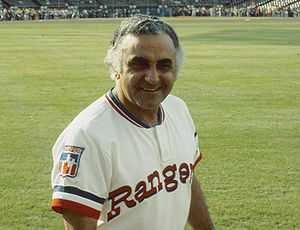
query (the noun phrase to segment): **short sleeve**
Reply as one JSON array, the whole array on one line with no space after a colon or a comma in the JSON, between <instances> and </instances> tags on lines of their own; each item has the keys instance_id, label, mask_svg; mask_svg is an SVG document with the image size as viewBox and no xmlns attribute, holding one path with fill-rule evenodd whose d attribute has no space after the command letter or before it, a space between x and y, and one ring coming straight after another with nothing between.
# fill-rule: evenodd
<instances>
[{"instance_id":1,"label":"short sleeve","mask_svg":"<svg viewBox=\"0 0 300 230\"><path fill-rule=\"evenodd\" d=\"M78 127L71 127L73 128L68 128L62 133L53 147L52 189L53 189L52 201L51 205L53 210L61 214L66 209L71 210L81 215L90 217L95 219L99 219L102 208L105 201L107 199L108 189L110 185L111 173L111 162L109 158L105 153L101 151L101 147L93 142L88 136L84 130Z\"/></svg>"}]
</instances>

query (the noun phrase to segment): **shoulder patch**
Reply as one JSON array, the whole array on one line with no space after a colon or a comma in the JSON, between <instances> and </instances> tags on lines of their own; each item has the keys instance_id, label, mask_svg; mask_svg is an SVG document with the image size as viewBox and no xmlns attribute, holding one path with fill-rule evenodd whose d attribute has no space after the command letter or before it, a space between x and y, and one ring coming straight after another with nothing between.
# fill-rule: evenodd
<instances>
[{"instance_id":1,"label":"shoulder patch","mask_svg":"<svg viewBox=\"0 0 300 230\"><path fill-rule=\"evenodd\" d=\"M82 154L84 150L84 148L75 146L66 145L64 148L64 150L61 154L59 162L59 171L61 176L66 177L64 176L71 177L76 177L79 167L80 159Z\"/></svg>"}]
</instances>

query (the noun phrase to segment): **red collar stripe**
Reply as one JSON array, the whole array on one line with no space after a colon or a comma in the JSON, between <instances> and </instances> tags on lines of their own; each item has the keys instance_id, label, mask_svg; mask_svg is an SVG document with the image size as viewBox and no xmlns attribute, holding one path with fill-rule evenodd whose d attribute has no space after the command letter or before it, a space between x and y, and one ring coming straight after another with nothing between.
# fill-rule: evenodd
<instances>
[{"instance_id":1,"label":"red collar stripe","mask_svg":"<svg viewBox=\"0 0 300 230\"><path fill-rule=\"evenodd\" d=\"M142 126L129 117L128 115L119 108L117 104L115 104L113 100L108 96L110 95L105 95L106 98L111 105L114 109L115 110L126 119L137 126L142 128L144 126Z\"/></svg>"}]
</instances>

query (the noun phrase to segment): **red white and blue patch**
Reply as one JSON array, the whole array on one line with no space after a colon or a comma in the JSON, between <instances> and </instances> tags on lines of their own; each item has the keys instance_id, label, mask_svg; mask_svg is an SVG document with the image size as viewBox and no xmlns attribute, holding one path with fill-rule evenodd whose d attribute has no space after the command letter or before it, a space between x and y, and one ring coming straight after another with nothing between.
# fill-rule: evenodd
<instances>
[{"instance_id":1,"label":"red white and blue patch","mask_svg":"<svg viewBox=\"0 0 300 230\"><path fill-rule=\"evenodd\" d=\"M82 154L84 150L84 148L80 147L67 145L67 146L64 147L64 150L61 154L59 162L59 171L61 176L66 177L64 176L71 177L76 177L78 172L80 160Z\"/></svg>"}]
</instances>

